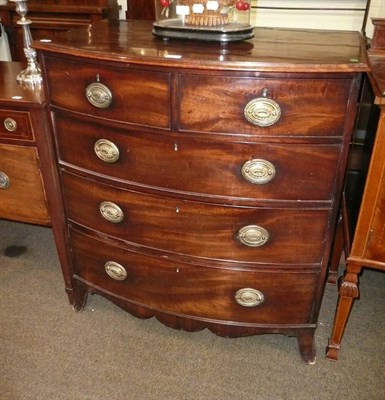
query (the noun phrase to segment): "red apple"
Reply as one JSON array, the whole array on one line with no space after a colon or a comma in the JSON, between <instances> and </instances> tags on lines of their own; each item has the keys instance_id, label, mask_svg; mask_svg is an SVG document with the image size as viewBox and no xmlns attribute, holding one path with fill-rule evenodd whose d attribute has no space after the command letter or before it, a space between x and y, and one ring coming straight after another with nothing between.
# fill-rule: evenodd
<instances>
[{"instance_id":1,"label":"red apple","mask_svg":"<svg viewBox=\"0 0 385 400\"><path fill-rule=\"evenodd\" d=\"M237 4L235 5L237 10L243 10L244 5L244 1L243 0L239 0L235 3Z\"/></svg>"}]
</instances>

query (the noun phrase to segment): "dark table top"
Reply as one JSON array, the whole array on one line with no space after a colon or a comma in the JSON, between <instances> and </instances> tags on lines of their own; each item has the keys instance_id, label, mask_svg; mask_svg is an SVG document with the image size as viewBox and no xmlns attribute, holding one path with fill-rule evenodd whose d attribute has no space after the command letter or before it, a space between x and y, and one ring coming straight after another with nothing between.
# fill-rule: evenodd
<instances>
[{"instance_id":1,"label":"dark table top","mask_svg":"<svg viewBox=\"0 0 385 400\"><path fill-rule=\"evenodd\" d=\"M113 21L109 20L93 24L86 28L77 28L55 38L50 42L35 41L32 45L39 51L47 51L108 61L116 61L126 63L184 68L250 71L271 72L323 72L327 73L338 72L362 72L368 70L365 42L359 32L265 28L254 28L254 38L238 42L233 42L223 45L217 42L202 42L180 39L170 39L166 41L152 35L152 21Z\"/></svg>"},{"instance_id":2,"label":"dark table top","mask_svg":"<svg viewBox=\"0 0 385 400\"><path fill-rule=\"evenodd\" d=\"M0 104L3 106L15 106L15 104L32 106L40 107L45 102L43 92L40 87L33 87L33 88L21 85L17 82L16 77L24 68L24 67L21 63L17 62L0 61Z\"/></svg>"}]
</instances>

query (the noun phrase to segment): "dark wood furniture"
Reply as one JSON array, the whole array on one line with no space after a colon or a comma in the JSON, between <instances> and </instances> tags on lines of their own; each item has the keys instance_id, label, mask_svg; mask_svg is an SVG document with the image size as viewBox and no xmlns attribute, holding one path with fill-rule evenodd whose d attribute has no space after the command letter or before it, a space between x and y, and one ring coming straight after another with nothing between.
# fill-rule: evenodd
<instances>
[{"instance_id":1,"label":"dark wood furniture","mask_svg":"<svg viewBox=\"0 0 385 400\"><path fill-rule=\"evenodd\" d=\"M127 4L126 19L135 19L155 21L155 0L127 0Z\"/></svg>"},{"instance_id":2,"label":"dark wood furniture","mask_svg":"<svg viewBox=\"0 0 385 400\"><path fill-rule=\"evenodd\" d=\"M369 51L369 62L371 69L369 76L376 97L375 101L380 108L380 114L376 136L366 183L356 227L352 239L349 234L347 208L343 206L343 227L345 226L343 237L345 241L346 263L346 270L339 289L339 298L332 335L327 348L326 358L337 361L343 335L354 300L359 297L358 276L364 267L385 271L385 144L385 19L374 19L375 29L372 45Z\"/></svg>"},{"instance_id":3,"label":"dark wood furniture","mask_svg":"<svg viewBox=\"0 0 385 400\"><path fill-rule=\"evenodd\" d=\"M50 225L50 220L47 205L47 201L41 173L41 161L39 155L37 142L45 133L47 120L43 92L40 88L30 89L17 85L16 76L23 68L20 63L12 62L0 62L0 74L2 78L0 84L0 218L43 225Z\"/></svg>"},{"instance_id":4,"label":"dark wood furniture","mask_svg":"<svg viewBox=\"0 0 385 400\"><path fill-rule=\"evenodd\" d=\"M231 337L268 333L277 333L297 337L302 358L310 364L315 360L314 336L327 273L327 266L341 191L362 73L368 69L363 41L358 33L348 33L269 29L255 29L255 39L227 45L156 39L151 33L152 23L147 21L121 21L97 24L84 30L71 31L50 43L36 43L49 101L65 210L65 220L54 210L54 229L62 257L62 270L70 303L78 310L84 306L88 292L100 294L140 318L154 317L170 327L194 331L206 328L219 335Z\"/></svg>"},{"instance_id":5,"label":"dark wood furniture","mask_svg":"<svg viewBox=\"0 0 385 400\"><path fill-rule=\"evenodd\" d=\"M118 19L119 12L118 5L116 0L29 0L27 5L29 10L27 17L33 22L30 26L32 36L34 40L46 39L50 39L63 32L76 27L82 26L86 26L106 18L111 18ZM0 5L0 18L8 35L12 60L25 62L22 31L17 22L20 18L16 12L14 3L9 2L5 5Z\"/></svg>"}]
</instances>

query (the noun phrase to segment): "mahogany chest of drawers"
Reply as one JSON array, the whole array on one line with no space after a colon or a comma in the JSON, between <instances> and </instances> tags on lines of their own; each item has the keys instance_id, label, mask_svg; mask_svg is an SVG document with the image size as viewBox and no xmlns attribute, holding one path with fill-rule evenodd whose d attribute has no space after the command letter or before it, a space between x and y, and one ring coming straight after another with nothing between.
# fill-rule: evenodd
<instances>
[{"instance_id":1,"label":"mahogany chest of drawers","mask_svg":"<svg viewBox=\"0 0 385 400\"><path fill-rule=\"evenodd\" d=\"M0 62L0 69L0 174L0 218L8 219L23 222L45 225L50 225L50 220L47 205L47 200L41 170L41 161L38 149L40 143L39 139L44 137L46 126L45 102L42 89L37 88L33 89L21 87L16 81L16 76L23 68L20 63L12 62Z\"/></svg>"},{"instance_id":2,"label":"mahogany chest of drawers","mask_svg":"<svg viewBox=\"0 0 385 400\"><path fill-rule=\"evenodd\" d=\"M314 334L324 287L328 261L362 72L367 70L363 45L358 34L346 33L256 29L254 40L226 45L180 41L165 42L152 36L150 23L143 21L97 23L86 30L75 30L51 43L37 43L51 115L66 218L54 224L59 247L63 249L62 268L70 303L78 310L84 306L87 293L98 293L140 318L154 317L173 328L195 331L207 328L219 335L231 337L267 333L278 333L297 337L302 358L309 363L315 359Z\"/></svg>"}]
</instances>

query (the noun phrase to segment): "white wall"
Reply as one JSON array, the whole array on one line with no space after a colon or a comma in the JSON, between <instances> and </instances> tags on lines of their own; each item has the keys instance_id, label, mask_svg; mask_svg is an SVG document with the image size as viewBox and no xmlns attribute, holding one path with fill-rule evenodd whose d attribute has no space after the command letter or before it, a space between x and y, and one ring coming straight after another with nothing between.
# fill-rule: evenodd
<instances>
[{"instance_id":1,"label":"white wall","mask_svg":"<svg viewBox=\"0 0 385 400\"><path fill-rule=\"evenodd\" d=\"M361 30L364 16L364 12L359 10L365 9L366 4L366 0L293 0L252 0L252 5L263 7L272 7L317 8L322 10L297 10L257 9L253 9L251 23L257 26L299 28L318 29L345 30ZM371 16L376 17L385 17L385 0L372 0L371 5ZM372 33L372 25L369 19L366 30L369 37ZM327 10L327 8L340 8L344 11ZM355 11L347 9L357 9Z\"/></svg>"},{"instance_id":2,"label":"white wall","mask_svg":"<svg viewBox=\"0 0 385 400\"><path fill-rule=\"evenodd\" d=\"M251 17L251 23L256 26L277 27L320 29L351 30L361 30L364 15L362 11L331 11L323 10L319 11L299 10L281 10L253 9ZM352 8L361 9L365 8L366 0L266 0L251 0L253 6L271 7L324 8ZM385 17L385 0L372 0L371 5L370 16L375 17ZM120 18L125 19L127 5L127 1L123 0L118 0L119 5L121 5ZM369 18L366 30L367 34L370 38L373 30L371 22Z\"/></svg>"},{"instance_id":3,"label":"white wall","mask_svg":"<svg viewBox=\"0 0 385 400\"><path fill-rule=\"evenodd\" d=\"M385 0L372 0L370 10L368 22L366 28L366 32L368 37L372 37L373 31L373 26L371 22L370 18L385 18Z\"/></svg>"},{"instance_id":4,"label":"white wall","mask_svg":"<svg viewBox=\"0 0 385 400\"><path fill-rule=\"evenodd\" d=\"M3 27L0 22L1 35L0 38L0 61L11 61L11 56L9 47L8 38L6 32L5 32Z\"/></svg>"},{"instance_id":5,"label":"white wall","mask_svg":"<svg viewBox=\"0 0 385 400\"><path fill-rule=\"evenodd\" d=\"M125 19L126 17L127 5L127 1L125 0L117 0L117 1L121 8L119 12L119 18L121 19Z\"/></svg>"}]
</instances>

